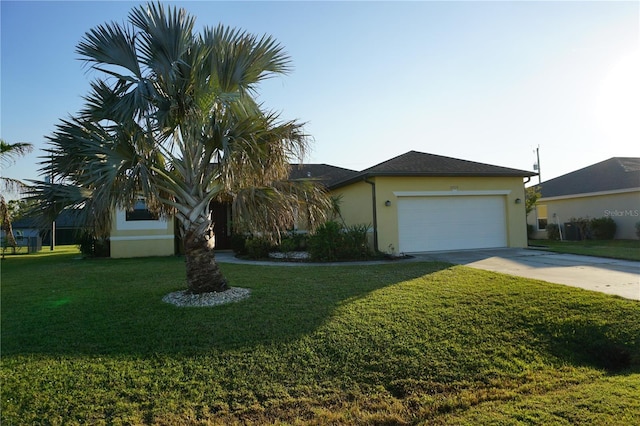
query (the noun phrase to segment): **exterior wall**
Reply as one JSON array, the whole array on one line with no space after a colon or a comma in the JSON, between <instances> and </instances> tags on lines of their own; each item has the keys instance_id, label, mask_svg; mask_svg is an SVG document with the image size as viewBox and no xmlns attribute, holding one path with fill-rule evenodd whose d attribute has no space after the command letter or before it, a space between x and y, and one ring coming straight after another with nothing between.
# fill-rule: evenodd
<instances>
[{"instance_id":1,"label":"exterior wall","mask_svg":"<svg viewBox=\"0 0 640 426\"><path fill-rule=\"evenodd\" d=\"M175 254L175 238L174 223L173 219L130 221L126 221L125 212L121 210L117 210L114 214L113 219L113 227L110 238L110 247L111 257L116 258L122 258L156 256L169 256Z\"/></svg>"},{"instance_id":2,"label":"exterior wall","mask_svg":"<svg viewBox=\"0 0 640 426\"><path fill-rule=\"evenodd\" d=\"M640 189L627 192L586 194L579 196L553 197L538 199L537 205L547 205L548 223L561 224L564 233L564 223L568 223L570 218L592 218L611 217L617 224L615 239L636 239L635 228L635 223L640 221ZM535 226L536 222L536 212L532 211L527 218L527 222ZM547 238L546 231L536 231L532 238Z\"/></svg>"},{"instance_id":3,"label":"exterior wall","mask_svg":"<svg viewBox=\"0 0 640 426\"><path fill-rule=\"evenodd\" d=\"M498 192L505 197L507 242L509 247L527 247L524 186L522 177L378 177L370 179L375 182L378 237L378 250L385 252L390 252L399 247L398 222L398 199L397 192L438 192L444 195L455 195L476 193L480 195L492 192ZM369 223L373 224L371 186L365 182L358 182L343 188L338 188L334 193L343 195L342 214L347 224ZM516 205L515 199L521 199L520 203ZM391 202L389 206L384 205L387 201Z\"/></svg>"},{"instance_id":4,"label":"exterior wall","mask_svg":"<svg viewBox=\"0 0 640 426\"><path fill-rule=\"evenodd\" d=\"M369 225L368 241L370 246L374 248L373 221L372 186L364 181L359 181L347 186L336 189L330 194L333 196L341 196L340 209L341 215L347 225Z\"/></svg>"},{"instance_id":5,"label":"exterior wall","mask_svg":"<svg viewBox=\"0 0 640 426\"><path fill-rule=\"evenodd\" d=\"M367 224L373 226L372 192L371 185L363 181L359 181L350 185L333 190L331 195L337 196L341 196L340 208L341 214L345 221L348 225Z\"/></svg>"}]
</instances>

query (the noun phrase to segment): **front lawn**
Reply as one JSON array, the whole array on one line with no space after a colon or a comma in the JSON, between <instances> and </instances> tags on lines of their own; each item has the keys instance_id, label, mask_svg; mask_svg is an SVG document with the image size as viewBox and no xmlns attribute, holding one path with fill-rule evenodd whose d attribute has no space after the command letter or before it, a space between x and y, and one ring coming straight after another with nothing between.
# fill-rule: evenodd
<instances>
[{"instance_id":1,"label":"front lawn","mask_svg":"<svg viewBox=\"0 0 640 426\"><path fill-rule=\"evenodd\" d=\"M160 301L163 295L183 287L184 259L174 258L80 260L75 252L10 257L2 261L2 295L1 424L262 424L266 423L311 424L638 424L640 416L640 303L578 289L440 263L403 263L363 266L256 266L221 264L232 285L251 288L252 297L238 303L210 308L178 308Z\"/></svg>"},{"instance_id":2,"label":"front lawn","mask_svg":"<svg viewBox=\"0 0 640 426\"><path fill-rule=\"evenodd\" d=\"M535 240L530 240L529 245L533 247L560 253L564 253L604 257L611 258L640 261L640 240L595 240L573 241Z\"/></svg>"}]
</instances>

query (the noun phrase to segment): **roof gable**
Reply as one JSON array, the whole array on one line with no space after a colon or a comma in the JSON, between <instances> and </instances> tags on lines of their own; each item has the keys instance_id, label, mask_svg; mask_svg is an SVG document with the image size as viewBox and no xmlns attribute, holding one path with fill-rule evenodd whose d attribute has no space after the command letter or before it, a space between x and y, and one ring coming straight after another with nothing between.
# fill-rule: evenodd
<instances>
[{"instance_id":1,"label":"roof gable","mask_svg":"<svg viewBox=\"0 0 640 426\"><path fill-rule=\"evenodd\" d=\"M637 188L640 188L640 158L636 157L614 157L609 159L547 181L542 182L540 191L543 198L580 194Z\"/></svg>"}]
</instances>

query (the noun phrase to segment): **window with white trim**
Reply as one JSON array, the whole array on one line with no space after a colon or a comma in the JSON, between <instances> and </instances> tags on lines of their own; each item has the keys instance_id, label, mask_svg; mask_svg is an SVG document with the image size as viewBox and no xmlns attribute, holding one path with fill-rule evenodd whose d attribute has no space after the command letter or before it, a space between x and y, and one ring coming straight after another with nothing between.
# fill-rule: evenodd
<instances>
[{"instance_id":1,"label":"window with white trim","mask_svg":"<svg viewBox=\"0 0 640 426\"><path fill-rule=\"evenodd\" d=\"M141 221L158 220L159 218L158 216L147 209L145 201L143 199L139 199L134 205L134 209L130 211L126 211L125 221Z\"/></svg>"}]
</instances>

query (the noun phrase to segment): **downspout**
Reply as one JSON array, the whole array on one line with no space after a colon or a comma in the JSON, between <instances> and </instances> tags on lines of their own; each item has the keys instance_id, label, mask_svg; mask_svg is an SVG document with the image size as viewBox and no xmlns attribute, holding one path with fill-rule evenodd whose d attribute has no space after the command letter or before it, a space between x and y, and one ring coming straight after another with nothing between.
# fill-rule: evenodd
<instances>
[{"instance_id":1,"label":"downspout","mask_svg":"<svg viewBox=\"0 0 640 426\"><path fill-rule=\"evenodd\" d=\"M375 182L369 180L365 177L363 182L370 184L372 189L372 210L373 228L373 232L374 248L375 252L379 252L378 245L378 237L377 220L377 216L376 197Z\"/></svg>"},{"instance_id":2,"label":"downspout","mask_svg":"<svg viewBox=\"0 0 640 426\"><path fill-rule=\"evenodd\" d=\"M526 211L526 206L525 208L525 231L526 235L527 247L528 247L529 236L528 227L528 215ZM531 176L529 176L525 178L527 179L523 182L523 187L528 183L531 181ZM525 207L527 202L526 197L527 197L526 188L524 188L525 203Z\"/></svg>"}]
</instances>

